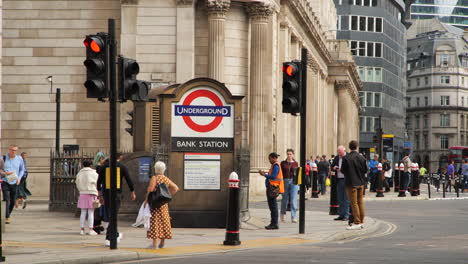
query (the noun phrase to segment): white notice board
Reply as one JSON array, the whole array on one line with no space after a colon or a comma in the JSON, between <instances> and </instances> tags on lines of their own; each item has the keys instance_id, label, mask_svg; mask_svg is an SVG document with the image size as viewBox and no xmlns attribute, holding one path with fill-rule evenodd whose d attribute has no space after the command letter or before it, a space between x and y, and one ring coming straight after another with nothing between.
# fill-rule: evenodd
<instances>
[{"instance_id":1,"label":"white notice board","mask_svg":"<svg viewBox=\"0 0 468 264\"><path fill-rule=\"evenodd\" d=\"M184 190L220 190L220 173L221 169L220 158L220 153L184 153Z\"/></svg>"}]
</instances>

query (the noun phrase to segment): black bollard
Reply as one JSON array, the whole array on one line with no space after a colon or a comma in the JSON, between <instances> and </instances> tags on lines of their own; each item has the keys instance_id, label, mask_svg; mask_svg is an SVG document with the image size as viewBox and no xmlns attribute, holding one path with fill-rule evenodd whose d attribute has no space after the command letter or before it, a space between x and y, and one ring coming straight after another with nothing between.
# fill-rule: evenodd
<instances>
[{"instance_id":1,"label":"black bollard","mask_svg":"<svg viewBox=\"0 0 468 264\"><path fill-rule=\"evenodd\" d=\"M330 204L329 215L338 215L339 203L338 204L337 189L337 183L336 174L334 170L331 170L331 175L330 180L331 184L330 197Z\"/></svg>"},{"instance_id":2,"label":"black bollard","mask_svg":"<svg viewBox=\"0 0 468 264\"><path fill-rule=\"evenodd\" d=\"M427 179L428 193L429 200L431 197L431 189L430 187L431 183L430 185L430 181L431 180ZM429 175L431 174L426 174Z\"/></svg>"},{"instance_id":3,"label":"black bollard","mask_svg":"<svg viewBox=\"0 0 468 264\"><path fill-rule=\"evenodd\" d=\"M394 177L393 182L394 188L394 192L399 192L399 176L400 178L399 164L397 163L395 163L394 170Z\"/></svg>"},{"instance_id":4,"label":"black bollard","mask_svg":"<svg viewBox=\"0 0 468 264\"><path fill-rule=\"evenodd\" d=\"M398 197L406 197L406 185L407 177L405 175L404 164L402 163L401 162L399 167L400 169L400 184L399 193Z\"/></svg>"},{"instance_id":5,"label":"black bollard","mask_svg":"<svg viewBox=\"0 0 468 264\"><path fill-rule=\"evenodd\" d=\"M459 195L459 185L460 181L459 179L459 175L457 175L455 179L455 186L457 197L458 199Z\"/></svg>"},{"instance_id":6,"label":"black bollard","mask_svg":"<svg viewBox=\"0 0 468 264\"><path fill-rule=\"evenodd\" d=\"M377 167L378 171L376 175L376 197L384 197L383 189L382 168L382 164L380 163L378 163Z\"/></svg>"},{"instance_id":7,"label":"black bollard","mask_svg":"<svg viewBox=\"0 0 468 264\"><path fill-rule=\"evenodd\" d=\"M411 196L416 196L418 195L419 187L419 183L418 185L419 179L418 167L417 163L413 163L411 166Z\"/></svg>"},{"instance_id":8,"label":"black bollard","mask_svg":"<svg viewBox=\"0 0 468 264\"><path fill-rule=\"evenodd\" d=\"M229 177L228 183L229 187L228 213L227 216L226 231L225 240L223 244L226 245L240 245L241 241L239 240L240 218L240 194L239 183L240 181L236 172L232 172Z\"/></svg>"},{"instance_id":9,"label":"black bollard","mask_svg":"<svg viewBox=\"0 0 468 264\"><path fill-rule=\"evenodd\" d=\"M312 181L312 194L311 198L319 198L318 191L318 169L316 164L314 163L312 163L312 176L313 174Z\"/></svg>"},{"instance_id":10,"label":"black bollard","mask_svg":"<svg viewBox=\"0 0 468 264\"><path fill-rule=\"evenodd\" d=\"M444 178L441 174L442 187L443 191L443 198L445 198L445 191L446 181L445 176Z\"/></svg>"}]
</instances>

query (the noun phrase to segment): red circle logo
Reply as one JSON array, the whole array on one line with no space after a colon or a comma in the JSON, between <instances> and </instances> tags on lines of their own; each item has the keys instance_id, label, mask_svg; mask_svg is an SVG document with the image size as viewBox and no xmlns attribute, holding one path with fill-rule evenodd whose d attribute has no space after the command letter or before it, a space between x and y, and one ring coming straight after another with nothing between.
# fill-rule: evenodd
<instances>
[{"instance_id":1,"label":"red circle logo","mask_svg":"<svg viewBox=\"0 0 468 264\"><path fill-rule=\"evenodd\" d=\"M213 121L205 125L201 125L194 122L190 116L181 116L188 127L197 132L201 132L202 133L211 131L217 128L223 120L223 116L216 116ZM189 105L196 99L200 97L205 97L209 99L217 106L223 106L222 102L218 96L214 93L208 90L201 89L193 92L188 95L183 102L182 105Z\"/></svg>"}]
</instances>

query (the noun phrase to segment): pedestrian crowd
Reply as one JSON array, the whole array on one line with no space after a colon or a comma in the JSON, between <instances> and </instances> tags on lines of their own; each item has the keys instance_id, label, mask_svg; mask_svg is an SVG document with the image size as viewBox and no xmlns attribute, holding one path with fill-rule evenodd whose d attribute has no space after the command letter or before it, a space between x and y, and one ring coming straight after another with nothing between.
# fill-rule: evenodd
<instances>
[{"instance_id":1,"label":"pedestrian crowd","mask_svg":"<svg viewBox=\"0 0 468 264\"><path fill-rule=\"evenodd\" d=\"M329 161L325 155L313 157L306 163L305 174L307 175L305 184L309 190L312 185L311 180L312 176L316 170L318 177L317 191L312 189L312 198L315 192L325 195L327 184L331 175L335 175L337 182L337 192L339 204L339 216L333 220L340 221L348 221L351 211L353 217L351 225L346 228L350 230L355 230L364 228L364 219L365 215L364 202L364 192L368 179L365 177L368 172L368 165L364 156L358 152L358 142L354 140L349 143L350 152L347 153L344 146L338 146L337 151L337 157L333 156ZM291 214L291 223L297 223L297 199L299 187L298 186L298 169L299 165L294 158L294 150L288 149L286 152L286 160L278 162L279 155L275 152L270 153L268 157L271 166L268 172L260 170L259 174L265 177L265 183L267 200L270 211L270 224L264 227L269 230L279 229L277 197L282 194L280 216L281 222L285 222L285 216L289 203ZM370 172L377 174L372 166Z\"/></svg>"}]
</instances>

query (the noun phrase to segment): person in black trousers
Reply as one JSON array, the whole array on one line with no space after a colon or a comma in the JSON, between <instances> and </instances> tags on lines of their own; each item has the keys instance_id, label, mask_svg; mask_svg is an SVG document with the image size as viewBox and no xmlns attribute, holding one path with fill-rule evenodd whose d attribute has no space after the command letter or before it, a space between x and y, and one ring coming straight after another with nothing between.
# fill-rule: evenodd
<instances>
[{"instance_id":1,"label":"person in black trousers","mask_svg":"<svg viewBox=\"0 0 468 264\"><path fill-rule=\"evenodd\" d=\"M105 185L106 171L110 166L108 158L104 164L104 165L100 167L98 171L97 171L99 175L97 185L98 192L98 196L101 202L104 203L105 209L107 211L105 215L110 216L110 209L108 205L110 204L110 190L107 190ZM117 153L117 168L120 168L120 181L122 184L122 177L124 178L130 190L131 194L131 199L134 200L136 199L136 195L134 189L134 185L129 175L127 167L119 162L123 156L122 153ZM122 189L118 187L116 198L116 206L117 214L120 207ZM109 232L106 232L106 238L105 245L110 247L110 237ZM118 241L120 241L122 235L121 232L118 236ZM104 222L109 222L109 219L103 219ZM108 226L107 230L112 229ZM110 225L106 224L104 225Z\"/></svg>"}]
</instances>

